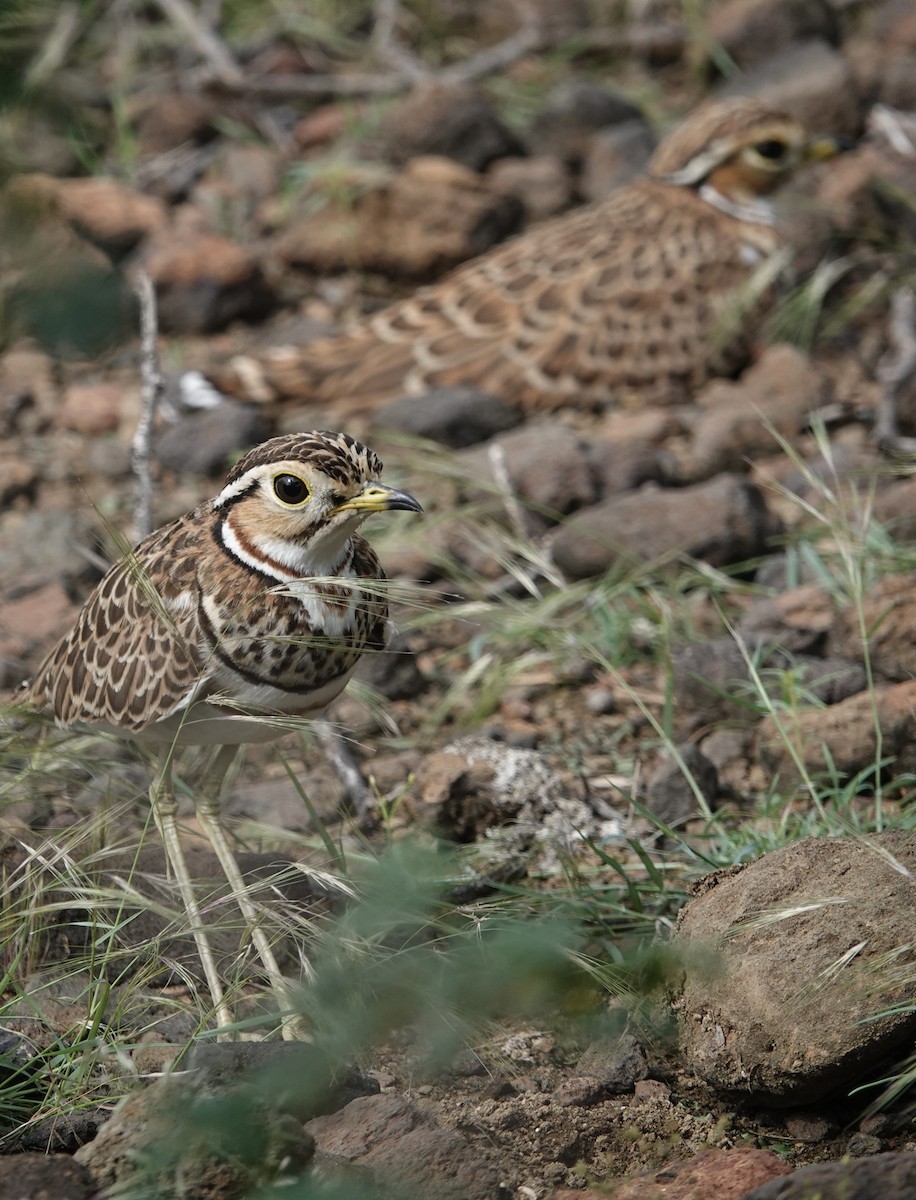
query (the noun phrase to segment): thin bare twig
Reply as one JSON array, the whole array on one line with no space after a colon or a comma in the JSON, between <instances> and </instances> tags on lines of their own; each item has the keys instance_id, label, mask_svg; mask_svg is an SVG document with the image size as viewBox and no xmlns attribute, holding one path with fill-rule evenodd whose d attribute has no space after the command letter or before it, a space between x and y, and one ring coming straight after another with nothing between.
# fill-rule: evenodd
<instances>
[{"instance_id":1,"label":"thin bare twig","mask_svg":"<svg viewBox=\"0 0 916 1200\"><path fill-rule=\"evenodd\" d=\"M229 90L248 95L279 98L315 95L371 95L396 93L420 82L443 83L467 83L507 66L545 43L543 30L526 0L514 0L514 5L520 14L520 28L510 36L463 61L433 71L397 43L396 30L399 7L398 0L375 0L372 43L377 57L393 66L393 71L384 73L266 76L258 78L219 79Z\"/></svg>"},{"instance_id":2,"label":"thin bare twig","mask_svg":"<svg viewBox=\"0 0 916 1200\"><path fill-rule=\"evenodd\" d=\"M267 99L292 99L311 96L354 96L391 94L405 90L408 85L403 76L396 72L372 74L308 75L295 74L285 75L281 74L241 79L235 82L220 81L230 93ZM194 81L201 86L212 82L212 71L198 72Z\"/></svg>"},{"instance_id":3,"label":"thin bare twig","mask_svg":"<svg viewBox=\"0 0 916 1200\"><path fill-rule=\"evenodd\" d=\"M428 78L431 72L423 63L399 44L396 38L397 22L400 10L399 0L374 0L373 8L374 18L372 41L376 56L380 61L390 64L406 82L418 82Z\"/></svg>"},{"instance_id":4,"label":"thin bare twig","mask_svg":"<svg viewBox=\"0 0 916 1200\"><path fill-rule=\"evenodd\" d=\"M138 542L150 533L152 526L152 503L151 444L153 426L156 412L164 391L164 383L159 364L157 339L158 325L154 286L148 274L142 270L137 272L134 286L140 309L140 347L141 409L131 448L131 465L135 480L134 543Z\"/></svg>"},{"instance_id":5,"label":"thin bare twig","mask_svg":"<svg viewBox=\"0 0 916 1200\"><path fill-rule=\"evenodd\" d=\"M520 27L516 32L493 46L484 49L461 62L453 64L439 72L437 80L444 83L467 83L507 66L542 46L545 40L543 28L536 12L526 0L514 0L513 6L519 15Z\"/></svg>"},{"instance_id":6,"label":"thin bare twig","mask_svg":"<svg viewBox=\"0 0 916 1200\"><path fill-rule=\"evenodd\" d=\"M892 295L889 334L890 347L878 364L877 374L883 389L876 416L873 437L881 452L897 456L916 456L916 438L901 436L898 431L897 400L900 390L916 373L916 295L911 288L900 288Z\"/></svg>"},{"instance_id":7,"label":"thin bare twig","mask_svg":"<svg viewBox=\"0 0 916 1200\"><path fill-rule=\"evenodd\" d=\"M215 77L226 86L238 85L244 78L243 72L222 40L204 24L195 10L186 0L155 0L167 18L188 37L200 55L208 64Z\"/></svg>"}]
</instances>

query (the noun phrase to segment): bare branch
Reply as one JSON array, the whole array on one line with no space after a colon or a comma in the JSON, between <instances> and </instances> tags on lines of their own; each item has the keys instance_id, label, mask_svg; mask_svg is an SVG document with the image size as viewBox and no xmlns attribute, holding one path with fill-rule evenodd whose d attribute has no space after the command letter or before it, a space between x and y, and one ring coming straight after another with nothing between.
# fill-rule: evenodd
<instances>
[{"instance_id":1,"label":"bare branch","mask_svg":"<svg viewBox=\"0 0 916 1200\"><path fill-rule=\"evenodd\" d=\"M515 0L514 6L520 17L520 27L516 32L493 46L485 48L462 62L453 64L439 72L437 79L445 83L467 83L511 64L544 44L544 32L536 13L525 0Z\"/></svg>"},{"instance_id":2,"label":"bare branch","mask_svg":"<svg viewBox=\"0 0 916 1200\"><path fill-rule=\"evenodd\" d=\"M158 328L155 292L149 275L141 270L136 275L135 288L140 310L140 347L141 409L131 448L131 465L135 480L134 543L148 535L152 526L151 440L155 415L164 390L164 384L159 364L157 340Z\"/></svg>"},{"instance_id":3,"label":"bare branch","mask_svg":"<svg viewBox=\"0 0 916 1200\"><path fill-rule=\"evenodd\" d=\"M155 0L168 19L189 38L197 51L208 64L214 76L226 86L240 85L244 79L243 72L224 43L211 29L207 28L191 5L185 0Z\"/></svg>"},{"instance_id":4,"label":"bare branch","mask_svg":"<svg viewBox=\"0 0 916 1200\"><path fill-rule=\"evenodd\" d=\"M281 98L316 95L344 96L394 94L422 81L434 83L466 83L503 68L544 44L544 32L525 0L514 0L522 23L516 33L461 62L436 70L430 69L397 43L396 30L399 7L398 0L375 0L373 42L376 56L394 67L392 72L368 74L280 75L230 80L220 77L220 82L231 91L255 96ZM160 4L183 2L183 0L158 0Z\"/></svg>"},{"instance_id":5,"label":"bare branch","mask_svg":"<svg viewBox=\"0 0 916 1200\"><path fill-rule=\"evenodd\" d=\"M892 295L889 334L890 347L878 364L877 375L883 386L873 433L874 441L884 453L899 456L916 456L916 438L903 436L898 433L897 400L900 390L916 373L916 295L912 289L900 288Z\"/></svg>"},{"instance_id":6,"label":"bare branch","mask_svg":"<svg viewBox=\"0 0 916 1200\"><path fill-rule=\"evenodd\" d=\"M400 9L399 0L374 0L373 8L374 16L374 24L372 40L375 52L380 61L390 64L405 81L416 83L428 78L431 72L424 64L399 44L396 38L397 22Z\"/></svg>"}]
</instances>

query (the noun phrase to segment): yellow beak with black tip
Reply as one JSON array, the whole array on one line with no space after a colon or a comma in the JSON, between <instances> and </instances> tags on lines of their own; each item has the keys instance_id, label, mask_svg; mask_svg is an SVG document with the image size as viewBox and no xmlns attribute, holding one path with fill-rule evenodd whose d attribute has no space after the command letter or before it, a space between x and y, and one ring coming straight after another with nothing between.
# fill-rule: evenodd
<instances>
[{"instance_id":1,"label":"yellow beak with black tip","mask_svg":"<svg viewBox=\"0 0 916 1200\"><path fill-rule=\"evenodd\" d=\"M804 150L804 161L809 163L827 160L841 153L851 150L855 143L849 138L824 136L815 138L808 142Z\"/></svg>"},{"instance_id":2,"label":"yellow beak with black tip","mask_svg":"<svg viewBox=\"0 0 916 1200\"><path fill-rule=\"evenodd\" d=\"M423 511L418 501L408 493L377 482L371 482L365 486L360 493L332 509L327 516L349 511L366 512L397 511L401 510L419 513Z\"/></svg>"}]
</instances>

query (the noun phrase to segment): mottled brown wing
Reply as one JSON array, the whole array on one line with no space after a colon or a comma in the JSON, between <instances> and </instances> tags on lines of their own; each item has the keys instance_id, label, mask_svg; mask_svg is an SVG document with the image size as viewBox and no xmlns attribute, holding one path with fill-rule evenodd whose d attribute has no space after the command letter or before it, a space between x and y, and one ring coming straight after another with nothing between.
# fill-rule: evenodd
<instances>
[{"instance_id":1,"label":"mottled brown wing","mask_svg":"<svg viewBox=\"0 0 916 1200\"><path fill-rule=\"evenodd\" d=\"M313 343L293 356L274 355L267 363L268 373L281 391L320 400L332 397L359 397L370 403L406 392L463 384L479 386L525 407L554 407L570 403L586 406L614 399L621 390L653 388L677 380L699 381L707 376L712 355L708 341L724 296L750 274L740 252L739 223L707 205L689 191L643 179L597 205L549 221L382 312L351 333Z\"/></svg>"},{"instance_id":2,"label":"mottled brown wing","mask_svg":"<svg viewBox=\"0 0 916 1200\"><path fill-rule=\"evenodd\" d=\"M179 709L206 673L197 648L197 594L193 555L174 551L188 548L191 540L186 518L151 535L131 556L113 567L86 601L73 628L44 660L27 692L26 700L49 714L62 726L103 723L138 731Z\"/></svg>"}]
</instances>

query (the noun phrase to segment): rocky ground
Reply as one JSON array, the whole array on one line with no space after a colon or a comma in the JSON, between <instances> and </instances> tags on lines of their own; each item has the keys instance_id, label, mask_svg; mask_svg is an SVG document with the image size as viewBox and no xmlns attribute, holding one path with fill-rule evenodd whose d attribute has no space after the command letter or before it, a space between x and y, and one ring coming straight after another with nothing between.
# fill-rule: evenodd
<instances>
[{"instance_id":1,"label":"rocky ground","mask_svg":"<svg viewBox=\"0 0 916 1200\"><path fill-rule=\"evenodd\" d=\"M195 1044L186 1075L158 1078L200 1029L193 944L181 931L144 797L148 767L122 746L7 747L1 761L6 950L0 1064L24 1095L0 1159L0 1196L386 1196L721 1200L916 1195L916 1150L906 1096L855 1087L888 1078L913 1049L914 965L914 485L907 463L916 421L911 294L916 183L916 21L908 4L727 0L694 29L671 7L649 6L621 25L576 5L542 5L538 42L474 3L449 9L436 50L467 64L484 46L501 46L503 66L472 84L440 69L433 90L407 88L396 52L356 63L309 98L271 94L270 80L324 76L340 51L273 34L247 41L236 82L218 47L151 59L113 106L114 60L59 71L83 112L90 159L53 105L9 110L0 292L0 687L13 690L62 631L131 528L140 378L128 278L141 265L155 283L167 390L153 445L158 522L213 494L233 457L276 430L336 426L366 438L428 510L423 521L377 523L370 535L394 580L400 638L329 713L351 736L367 789L350 794L314 736L254 749L224 799L296 974L297 921L332 930L343 906L333 887L283 864L342 872L362 891L376 856L411 841L452 846L434 902L409 915L429 944L507 911L570 919L587 976L523 1017L480 963L455 990L477 997L467 1044L430 1068L421 991L347 1046L347 1072L304 1043ZM539 220L610 192L641 171L659 130L707 95L759 94L856 147L799 178L779 204L799 282L756 333L754 358L738 378L713 380L686 403L526 418L499 398L460 388L360 412L279 400L270 385L284 351L371 310ZM217 897L212 915L219 952L245 1017L260 1010L239 938ZM219 890L209 852L194 848L193 873ZM429 55L412 12L398 37ZM369 24L356 22L345 45L367 54ZM393 921L379 941L402 952L403 928Z\"/></svg>"}]
</instances>

